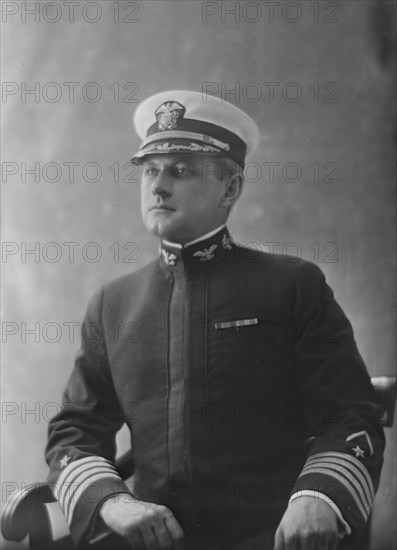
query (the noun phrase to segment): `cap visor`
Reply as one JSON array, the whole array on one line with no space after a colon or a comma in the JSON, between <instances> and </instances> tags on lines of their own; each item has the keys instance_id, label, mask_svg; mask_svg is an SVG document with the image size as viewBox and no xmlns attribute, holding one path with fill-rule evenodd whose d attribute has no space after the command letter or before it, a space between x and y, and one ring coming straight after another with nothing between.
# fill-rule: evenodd
<instances>
[{"instance_id":1,"label":"cap visor","mask_svg":"<svg viewBox=\"0 0 397 550\"><path fill-rule=\"evenodd\" d=\"M195 142L189 140L179 139L177 140L171 140L154 142L144 147L140 150L132 157L131 162L137 164L145 157L149 155L170 154L188 154L211 155L223 155L226 153L221 149L205 143Z\"/></svg>"}]
</instances>

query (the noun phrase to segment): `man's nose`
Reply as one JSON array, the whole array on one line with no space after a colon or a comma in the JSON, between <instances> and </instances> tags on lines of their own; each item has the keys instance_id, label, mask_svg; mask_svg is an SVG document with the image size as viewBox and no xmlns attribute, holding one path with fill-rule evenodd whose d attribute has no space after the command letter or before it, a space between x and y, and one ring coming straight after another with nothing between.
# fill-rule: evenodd
<instances>
[{"instance_id":1,"label":"man's nose","mask_svg":"<svg viewBox=\"0 0 397 550\"><path fill-rule=\"evenodd\" d=\"M166 170L161 170L153 182L151 187L153 195L167 196L171 196L172 192L173 179L171 174Z\"/></svg>"}]
</instances>

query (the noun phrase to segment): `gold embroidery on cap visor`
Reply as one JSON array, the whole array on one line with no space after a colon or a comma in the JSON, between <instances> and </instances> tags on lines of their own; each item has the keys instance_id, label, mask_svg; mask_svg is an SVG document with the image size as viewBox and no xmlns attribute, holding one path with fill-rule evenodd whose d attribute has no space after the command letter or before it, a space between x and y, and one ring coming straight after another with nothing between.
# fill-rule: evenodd
<instances>
[{"instance_id":1,"label":"gold embroidery on cap visor","mask_svg":"<svg viewBox=\"0 0 397 550\"><path fill-rule=\"evenodd\" d=\"M225 151L230 151L231 147L228 143L221 141L204 134L179 130L174 132L172 131L167 131L166 139L177 139L187 141L194 141L208 145L211 145ZM156 133L149 136L140 144L140 149L144 149L148 145L154 142L161 141L165 138L164 134L160 133Z\"/></svg>"},{"instance_id":2,"label":"gold embroidery on cap visor","mask_svg":"<svg viewBox=\"0 0 397 550\"><path fill-rule=\"evenodd\" d=\"M210 145L203 145L196 143L191 142L186 144L178 144L167 142L163 143L154 143L147 146L136 154L132 160L135 158L142 158L147 154L155 152L164 153L180 152L180 151L200 153L220 153L223 151Z\"/></svg>"}]
</instances>

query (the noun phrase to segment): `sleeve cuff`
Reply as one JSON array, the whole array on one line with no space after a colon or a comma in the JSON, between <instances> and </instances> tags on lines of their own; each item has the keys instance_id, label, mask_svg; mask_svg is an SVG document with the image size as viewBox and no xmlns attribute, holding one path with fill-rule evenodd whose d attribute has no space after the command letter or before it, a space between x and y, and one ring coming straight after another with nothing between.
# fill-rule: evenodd
<instances>
[{"instance_id":1,"label":"sleeve cuff","mask_svg":"<svg viewBox=\"0 0 397 550\"><path fill-rule=\"evenodd\" d=\"M289 502L290 503L294 502L303 496L311 496L317 499L319 499L325 502L332 508L336 515L338 519L339 531L339 538L341 539L345 536L351 534L351 530L349 525L344 519L340 510L336 504L328 497L322 493L311 490L303 490L295 493L290 497Z\"/></svg>"},{"instance_id":2,"label":"sleeve cuff","mask_svg":"<svg viewBox=\"0 0 397 550\"><path fill-rule=\"evenodd\" d=\"M307 490L315 491L316 494L321 493L330 499L338 508L352 530L356 533L361 532L367 522L372 506L374 498L374 487L368 472L364 465L356 458L346 453L330 451L317 453L309 457L296 483L294 493Z\"/></svg>"},{"instance_id":3,"label":"sleeve cuff","mask_svg":"<svg viewBox=\"0 0 397 550\"><path fill-rule=\"evenodd\" d=\"M54 488L54 493L63 511L70 529L73 540L77 545L92 532L100 505L109 497L122 493L132 494L117 472L113 464L102 457L90 456L72 462L63 469Z\"/></svg>"}]
</instances>

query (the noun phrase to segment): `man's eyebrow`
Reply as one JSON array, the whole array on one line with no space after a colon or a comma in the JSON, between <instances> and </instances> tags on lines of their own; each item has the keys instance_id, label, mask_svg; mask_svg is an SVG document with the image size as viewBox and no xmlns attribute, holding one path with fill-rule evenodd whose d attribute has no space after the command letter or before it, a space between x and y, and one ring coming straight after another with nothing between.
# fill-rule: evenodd
<instances>
[{"instance_id":1,"label":"man's eyebrow","mask_svg":"<svg viewBox=\"0 0 397 550\"><path fill-rule=\"evenodd\" d=\"M164 165L167 168L172 168L181 165L192 167L196 166L196 163L192 161L182 159L178 159L178 160L173 161ZM159 166L161 165L162 167L162 163L158 161L148 161L145 165Z\"/></svg>"},{"instance_id":2,"label":"man's eyebrow","mask_svg":"<svg viewBox=\"0 0 397 550\"><path fill-rule=\"evenodd\" d=\"M202 162L198 159L186 158L188 159L178 159L175 163L175 165L182 164L194 168L198 168L201 166Z\"/></svg>"},{"instance_id":3,"label":"man's eyebrow","mask_svg":"<svg viewBox=\"0 0 397 550\"><path fill-rule=\"evenodd\" d=\"M173 169L179 166L183 166L188 168L192 170L197 170L201 169L202 163L195 159L189 158L183 159L185 158L177 158L179 159L174 159L170 162L163 165L161 159L148 159L143 162L142 165L143 168L153 167L158 168L162 167L166 169Z\"/></svg>"},{"instance_id":4,"label":"man's eyebrow","mask_svg":"<svg viewBox=\"0 0 397 550\"><path fill-rule=\"evenodd\" d=\"M142 164L143 167L150 166L158 166L159 162L154 160L146 160L148 161L144 161Z\"/></svg>"},{"instance_id":5,"label":"man's eyebrow","mask_svg":"<svg viewBox=\"0 0 397 550\"><path fill-rule=\"evenodd\" d=\"M192 161L180 159L180 160L175 161L174 166L181 164L193 167L194 165L195 167L195 163Z\"/></svg>"}]
</instances>

